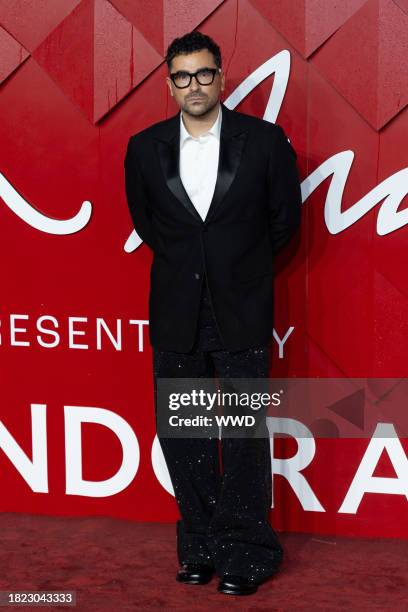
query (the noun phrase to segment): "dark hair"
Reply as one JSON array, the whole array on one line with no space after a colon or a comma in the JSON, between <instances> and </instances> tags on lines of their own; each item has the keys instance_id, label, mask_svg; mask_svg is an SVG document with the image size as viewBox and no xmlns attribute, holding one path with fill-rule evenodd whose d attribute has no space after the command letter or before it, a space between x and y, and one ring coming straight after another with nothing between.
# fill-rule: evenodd
<instances>
[{"instance_id":1,"label":"dark hair","mask_svg":"<svg viewBox=\"0 0 408 612\"><path fill-rule=\"evenodd\" d=\"M169 70L173 59L179 55L188 54L205 49L206 49L213 54L216 66L221 69L222 61L220 48L212 38L198 31L193 31L173 40L168 47L165 59Z\"/></svg>"}]
</instances>

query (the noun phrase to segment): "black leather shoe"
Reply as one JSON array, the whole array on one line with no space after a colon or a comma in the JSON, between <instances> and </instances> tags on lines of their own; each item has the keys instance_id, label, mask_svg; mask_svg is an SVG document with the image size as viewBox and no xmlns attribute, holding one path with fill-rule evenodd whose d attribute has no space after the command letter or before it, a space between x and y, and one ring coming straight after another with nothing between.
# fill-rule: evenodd
<instances>
[{"instance_id":1,"label":"black leather shoe","mask_svg":"<svg viewBox=\"0 0 408 612\"><path fill-rule=\"evenodd\" d=\"M206 584L210 581L212 577L214 572L213 568L207 565L201 564L183 564L180 568L177 573L176 580L183 583L188 584L192 584L196 585L201 584Z\"/></svg>"},{"instance_id":2,"label":"black leather shoe","mask_svg":"<svg viewBox=\"0 0 408 612\"><path fill-rule=\"evenodd\" d=\"M217 590L222 593L232 595L249 595L254 593L258 590L258 585L254 582L245 577L239 576L226 575L221 579L219 584Z\"/></svg>"}]
</instances>

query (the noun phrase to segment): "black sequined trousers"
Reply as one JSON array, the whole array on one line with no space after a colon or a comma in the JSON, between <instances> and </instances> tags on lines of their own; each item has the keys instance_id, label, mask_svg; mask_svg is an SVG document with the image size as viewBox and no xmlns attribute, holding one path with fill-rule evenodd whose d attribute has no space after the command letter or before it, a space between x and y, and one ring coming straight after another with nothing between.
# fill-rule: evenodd
<instances>
[{"instance_id":1,"label":"black sequined trousers","mask_svg":"<svg viewBox=\"0 0 408 612\"><path fill-rule=\"evenodd\" d=\"M276 533L268 521L268 512L272 502L272 486L270 440L265 438L225 438L220 440L213 438L159 438L173 486L181 517L177 524L177 550L179 563L204 563L213 566L218 576L228 574L242 576L259 583L276 572L283 558L283 550ZM190 353L176 353L153 348L153 368L156 398L156 377L211 378L215 374L220 378L251 378L268 377L270 361L270 344L232 353L224 350L216 327L205 277L204 280L195 344ZM220 464L220 452L221 456L222 474Z\"/></svg>"}]
</instances>

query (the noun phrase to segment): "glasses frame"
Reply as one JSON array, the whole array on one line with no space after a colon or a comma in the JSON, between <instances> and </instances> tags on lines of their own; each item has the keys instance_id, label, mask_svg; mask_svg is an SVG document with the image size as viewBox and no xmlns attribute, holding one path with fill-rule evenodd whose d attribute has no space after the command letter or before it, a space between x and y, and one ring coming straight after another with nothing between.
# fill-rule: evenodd
<instances>
[{"instance_id":1,"label":"glasses frame","mask_svg":"<svg viewBox=\"0 0 408 612\"><path fill-rule=\"evenodd\" d=\"M203 67L198 70L194 73L190 73L186 71L180 70L176 72L169 75L174 85L178 89L184 89L190 87L193 77L195 77L197 83L202 86L207 86L211 85L214 81L215 75L221 72L221 68L215 68ZM196 76L203 71L210 71L212 74L212 79L210 83L202 84ZM188 84L180 87L175 82L175 78L180 72L189 75L189 80Z\"/></svg>"}]
</instances>

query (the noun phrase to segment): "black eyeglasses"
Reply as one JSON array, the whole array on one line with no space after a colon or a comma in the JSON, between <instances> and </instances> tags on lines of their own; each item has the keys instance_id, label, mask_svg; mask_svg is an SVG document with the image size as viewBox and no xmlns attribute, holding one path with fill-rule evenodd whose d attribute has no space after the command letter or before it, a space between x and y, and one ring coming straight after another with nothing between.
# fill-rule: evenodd
<instances>
[{"instance_id":1,"label":"black eyeglasses","mask_svg":"<svg viewBox=\"0 0 408 612\"><path fill-rule=\"evenodd\" d=\"M180 71L170 74L170 77L175 86L180 89L186 88L190 86L192 78L195 77L198 83L203 86L210 85L213 83L216 73L222 70L219 68L206 68L201 69L194 73L190 73L185 71Z\"/></svg>"}]
</instances>

